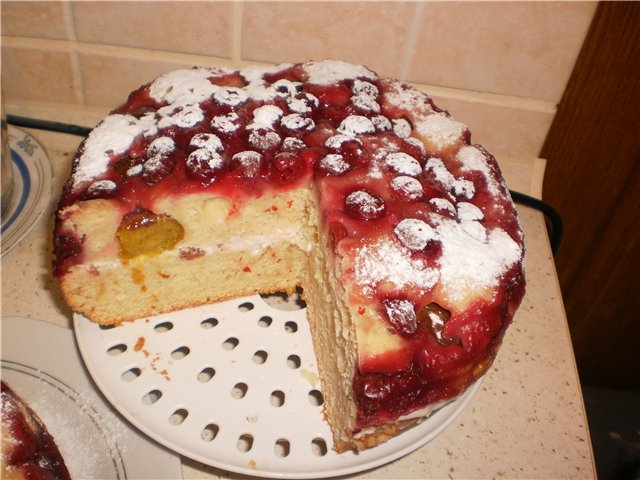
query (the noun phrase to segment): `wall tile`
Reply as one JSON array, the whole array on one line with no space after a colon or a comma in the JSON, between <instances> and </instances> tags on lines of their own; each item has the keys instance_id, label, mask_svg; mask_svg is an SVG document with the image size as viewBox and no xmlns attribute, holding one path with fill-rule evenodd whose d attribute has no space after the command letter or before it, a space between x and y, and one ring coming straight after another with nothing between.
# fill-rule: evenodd
<instances>
[{"instance_id":1,"label":"wall tile","mask_svg":"<svg viewBox=\"0 0 640 480\"><path fill-rule=\"evenodd\" d=\"M70 39L67 28L68 23L65 18L65 13L63 2L55 1L28 1L2 1L1 7L2 13L2 35L44 38L63 40Z\"/></svg>"},{"instance_id":2,"label":"wall tile","mask_svg":"<svg viewBox=\"0 0 640 480\"><path fill-rule=\"evenodd\" d=\"M151 81L156 77L169 71L181 68L189 68L194 65L187 63L181 63L149 58L126 58L126 57L84 53L79 55L83 81L83 85L86 104L92 106L103 106L115 108L125 102L130 92L142 85Z\"/></svg>"},{"instance_id":3,"label":"wall tile","mask_svg":"<svg viewBox=\"0 0 640 480\"><path fill-rule=\"evenodd\" d=\"M2 88L4 97L8 100L27 100L68 103L77 103L77 99L72 64L72 52L56 50L50 50L12 46L2 46Z\"/></svg>"},{"instance_id":4,"label":"wall tile","mask_svg":"<svg viewBox=\"0 0 640 480\"><path fill-rule=\"evenodd\" d=\"M227 57L231 56L231 35L233 8L232 2L76 2L72 3L77 40L84 42L126 46L166 51Z\"/></svg>"},{"instance_id":5,"label":"wall tile","mask_svg":"<svg viewBox=\"0 0 640 480\"><path fill-rule=\"evenodd\" d=\"M540 99L558 102L563 93L598 2L430 2L422 6L421 29L417 38L415 56L409 70L408 81Z\"/></svg>"},{"instance_id":6,"label":"wall tile","mask_svg":"<svg viewBox=\"0 0 640 480\"><path fill-rule=\"evenodd\" d=\"M554 112L533 110L512 106L508 106L450 98L444 98L433 95L434 102L441 108L445 109L455 118L468 126L472 134L471 141L482 145L499 159L500 156L527 158L534 158L538 156L554 116Z\"/></svg>"},{"instance_id":7,"label":"wall tile","mask_svg":"<svg viewBox=\"0 0 640 480\"><path fill-rule=\"evenodd\" d=\"M243 34L242 57L246 60L277 63L327 59L339 59L367 65L381 74L396 77L402 72L402 62L409 39L410 25L416 6L410 2L265 2L247 2L243 8Z\"/></svg>"}]
</instances>

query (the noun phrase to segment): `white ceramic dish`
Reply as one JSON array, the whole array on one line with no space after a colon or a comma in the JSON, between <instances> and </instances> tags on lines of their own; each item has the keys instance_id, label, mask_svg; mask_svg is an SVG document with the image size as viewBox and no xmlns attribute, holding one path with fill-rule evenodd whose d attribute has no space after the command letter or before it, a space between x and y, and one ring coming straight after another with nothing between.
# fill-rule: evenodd
<instances>
[{"instance_id":1,"label":"white ceramic dish","mask_svg":"<svg viewBox=\"0 0 640 480\"><path fill-rule=\"evenodd\" d=\"M11 200L5 213L2 217L1 231L2 239L2 255L6 254L21 240L28 234L31 229L46 211L51 197L53 174L49 158L44 148L27 132L9 125L8 129L14 178L14 185Z\"/></svg>"},{"instance_id":2,"label":"white ceramic dish","mask_svg":"<svg viewBox=\"0 0 640 480\"><path fill-rule=\"evenodd\" d=\"M320 387L305 309L291 310L289 303L282 306L255 296L144 319L113 328L103 328L79 315L74 316L76 337L87 368L104 394L123 415L144 432L165 446L197 461L232 472L270 478L321 478L355 473L384 464L408 454L434 438L462 411L479 387L478 382L457 399L436 412L420 424L378 447L355 454L350 452L338 454L333 451L330 429L322 416Z\"/></svg>"},{"instance_id":3,"label":"white ceramic dish","mask_svg":"<svg viewBox=\"0 0 640 480\"><path fill-rule=\"evenodd\" d=\"M46 322L22 317L2 317L2 378L19 395L24 398L43 421L54 438L64 458L73 479L177 479L182 477L180 460L178 456L153 442L134 429L105 402L87 375L77 351L72 331Z\"/></svg>"}]
</instances>

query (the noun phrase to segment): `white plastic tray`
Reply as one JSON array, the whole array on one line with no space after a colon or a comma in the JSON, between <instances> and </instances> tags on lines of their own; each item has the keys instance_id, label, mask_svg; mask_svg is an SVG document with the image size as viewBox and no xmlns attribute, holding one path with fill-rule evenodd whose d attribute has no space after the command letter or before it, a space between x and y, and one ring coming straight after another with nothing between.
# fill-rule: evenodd
<instances>
[{"instance_id":1,"label":"white plastic tray","mask_svg":"<svg viewBox=\"0 0 640 480\"><path fill-rule=\"evenodd\" d=\"M109 401L133 424L163 445L199 462L233 472L275 478L322 478L358 472L384 464L412 452L436 436L461 412L479 387L478 383L420 424L378 447L358 453L337 454L332 448L331 432L322 415L322 397L305 309L289 310L291 302L281 306L254 296L140 320L113 328L103 328L79 315L74 316L76 338L88 370Z\"/></svg>"}]
</instances>

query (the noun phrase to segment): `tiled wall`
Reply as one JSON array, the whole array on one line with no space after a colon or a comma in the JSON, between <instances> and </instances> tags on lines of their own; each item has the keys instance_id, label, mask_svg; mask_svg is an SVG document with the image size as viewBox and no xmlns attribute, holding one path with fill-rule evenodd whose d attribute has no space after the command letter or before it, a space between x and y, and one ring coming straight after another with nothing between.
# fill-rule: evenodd
<instances>
[{"instance_id":1,"label":"tiled wall","mask_svg":"<svg viewBox=\"0 0 640 480\"><path fill-rule=\"evenodd\" d=\"M7 102L46 102L104 107L105 112L121 103L131 90L170 69L195 65L239 67L254 63L292 62L310 59L336 58L365 64L380 74L400 78L429 92L439 105L470 126L474 139L499 155L535 157L541 148L595 10L596 2L240 2L74 2L70 1L16 2L2 0L2 89Z\"/></svg>"}]
</instances>

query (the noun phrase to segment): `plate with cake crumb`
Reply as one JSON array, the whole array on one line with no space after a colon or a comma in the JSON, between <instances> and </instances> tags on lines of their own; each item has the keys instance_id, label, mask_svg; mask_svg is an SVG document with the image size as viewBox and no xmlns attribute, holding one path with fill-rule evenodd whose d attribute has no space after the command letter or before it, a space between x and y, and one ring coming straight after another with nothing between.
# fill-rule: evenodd
<instances>
[{"instance_id":1,"label":"plate with cake crumb","mask_svg":"<svg viewBox=\"0 0 640 480\"><path fill-rule=\"evenodd\" d=\"M181 466L179 457L139 433L105 402L87 375L77 352L72 331L46 322L23 317L2 317L2 379L30 408L39 417L56 444L72 478L95 479L171 479L182 478Z\"/></svg>"}]
</instances>

